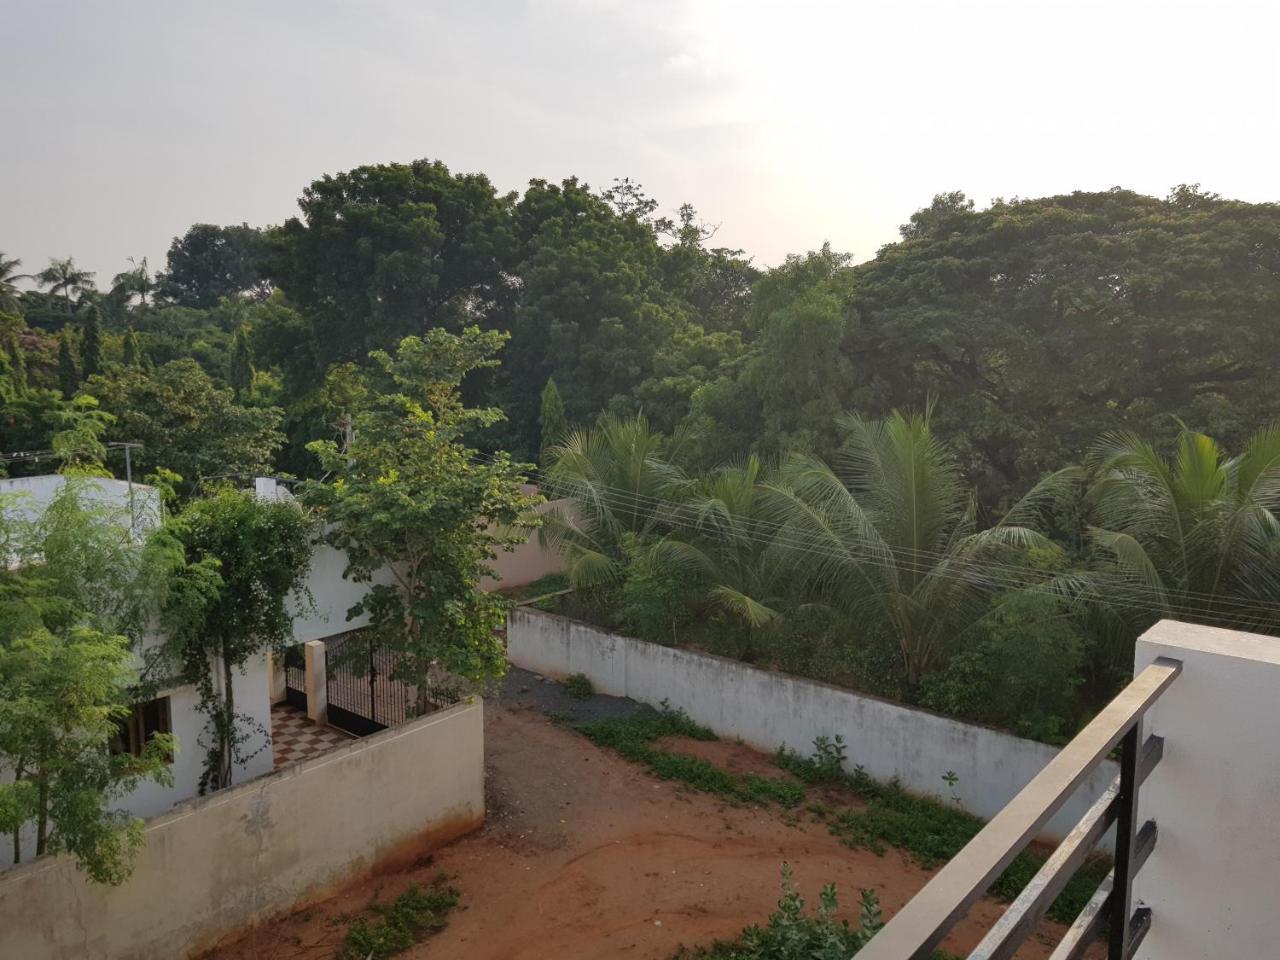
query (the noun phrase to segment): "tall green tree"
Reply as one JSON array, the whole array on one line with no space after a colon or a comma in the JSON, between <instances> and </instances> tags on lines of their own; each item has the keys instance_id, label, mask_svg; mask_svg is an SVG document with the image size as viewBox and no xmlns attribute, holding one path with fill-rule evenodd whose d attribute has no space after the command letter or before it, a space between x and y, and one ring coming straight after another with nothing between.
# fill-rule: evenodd
<instances>
[{"instance_id":1,"label":"tall green tree","mask_svg":"<svg viewBox=\"0 0 1280 960\"><path fill-rule=\"evenodd\" d=\"M10 398L23 396L28 390L28 379L25 353L21 345L16 332L11 330L4 336L3 349L8 361L9 369Z\"/></svg>"},{"instance_id":2,"label":"tall green tree","mask_svg":"<svg viewBox=\"0 0 1280 960\"><path fill-rule=\"evenodd\" d=\"M136 331L130 327L125 333L122 346L122 359L125 367L133 368L139 365L141 354L141 350Z\"/></svg>"},{"instance_id":3,"label":"tall green tree","mask_svg":"<svg viewBox=\"0 0 1280 960\"><path fill-rule=\"evenodd\" d=\"M139 368L122 369L115 375L94 377L86 385L86 390L98 398L104 410L116 416L109 438L144 444L135 455L135 468L145 472L164 466L184 477L183 493L190 493L202 479L227 475L248 476L270 473L274 457L285 439L279 431L281 411L275 408L246 407L236 403L231 389L221 387L191 358L169 362L149 372Z\"/></svg>"},{"instance_id":4,"label":"tall green tree","mask_svg":"<svg viewBox=\"0 0 1280 960\"><path fill-rule=\"evenodd\" d=\"M58 359L58 382L63 398L68 400L72 398L79 388L80 378L68 330L64 329L59 336Z\"/></svg>"},{"instance_id":5,"label":"tall green tree","mask_svg":"<svg viewBox=\"0 0 1280 960\"><path fill-rule=\"evenodd\" d=\"M82 323L82 330L80 350L81 358L81 378L86 379L102 371L102 337L100 312L96 304L90 304L85 311Z\"/></svg>"},{"instance_id":6,"label":"tall green tree","mask_svg":"<svg viewBox=\"0 0 1280 960\"><path fill-rule=\"evenodd\" d=\"M156 279L157 294L180 306L207 309L215 307L221 299L245 296L261 297L269 293L269 284L264 280L262 269L268 242L263 232L247 225L219 226L211 224L193 224L183 236L174 238L168 251L165 270Z\"/></svg>"},{"instance_id":7,"label":"tall green tree","mask_svg":"<svg viewBox=\"0 0 1280 960\"><path fill-rule=\"evenodd\" d=\"M228 376L228 382L237 401L243 400L252 387L254 372L252 354L245 327L241 325L237 330L234 338Z\"/></svg>"},{"instance_id":8,"label":"tall green tree","mask_svg":"<svg viewBox=\"0 0 1280 960\"><path fill-rule=\"evenodd\" d=\"M282 350L306 352L311 364L310 378L318 381L327 365L343 361L363 362L372 349L391 349L403 337L436 325L456 332L484 315L493 304L509 296L515 248L508 213L512 198L500 196L486 176L452 173L441 163L421 160L412 163L367 166L319 179L306 188L299 202L302 216L286 222L275 237L269 262L270 276L302 310L305 321L296 338L268 337ZM284 355L268 358L280 363Z\"/></svg>"},{"instance_id":9,"label":"tall green tree","mask_svg":"<svg viewBox=\"0 0 1280 960\"><path fill-rule=\"evenodd\" d=\"M374 351L357 390L340 391L353 405L347 442L317 441L309 445L330 477L301 486L301 500L316 510L328 529L327 541L348 554L347 578L372 585L350 614L370 613L376 635L398 655L394 676L418 686L419 710L427 707L427 679L434 664L474 681L505 671L504 645L492 632L502 623L507 602L478 586L495 551L523 541L536 498L522 493L520 470L505 453L481 461L464 437L502 417L498 409L465 407L458 388L468 372L498 362L492 358L506 337L470 327L457 336L436 328L423 337L405 337L394 354ZM391 584L372 581L380 571L391 575Z\"/></svg>"},{"instance_id":10,"label":"tall green tree","mask_svg":"<svg viewBox=\"0 0 1280 960\"><path fill-rule=\"evenodd\" d=\"M113 749L118 724L129 712L137 677L131 668L131 641L138 641L160 599L150 551L123 535L120 517L85 494L84 481L71 477L42 513L18 510L0 514L0 536L8 561L0 571L0 761L11 775L0 786L0 828L12 836L14 861L23 858L22 835L31 829L37 854L68 851L97 882L118 883L127 877L142 836L142 822L112 807L143 778L171 784L168 759L176 746L168 736L155 736L136 756Z\"/></svg>"},{"instance_id":11,"label":"tall green tree","mask_svg":"<svg viewBox=\"0 0 1280 960\"><path fill-rule=\"evenodd\" d=\"M541 396L539 423L541 430L541 439L542 459L545 464L548 451L564 437L568 430L563 401L553 378L548 378Z\"/></svg>"},{"instance_id":12,"label":"tall green tree","mask_svg":"<svg viewBox=\"0 0 1280 960\"><path fill-rule=\"evenodd\" d=\"M18 296L17 280L26 278L26 275L17 273L22 261L18 258L8 258L0 251L0 314L21 314L21 306Z\"/></svg>"},{"instance_id":13,"label":"tall green tree","mask_svg":"<svg viewBox=\"0 0 1280 960\"><path fill-rule=\"evenodd\" d=\"M65 315L70 316L73 311L73 295L78 297L94 289L94 272L81 269L75 263L74 258L69 257L62 259L51 259L49 266L36 275L37 282L43 287L47 287L47 295L51 301L57 297L61 297Z\"/></svg>"}]
</instances>

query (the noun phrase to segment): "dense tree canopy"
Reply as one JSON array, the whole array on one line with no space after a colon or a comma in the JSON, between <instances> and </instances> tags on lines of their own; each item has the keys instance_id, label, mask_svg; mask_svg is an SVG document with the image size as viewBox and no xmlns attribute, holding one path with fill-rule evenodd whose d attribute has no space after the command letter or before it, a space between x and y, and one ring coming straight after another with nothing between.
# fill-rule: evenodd
<instances>
[{"instance_id":1,"label":"dense tree canopy","mask_svg":"<svg viewBox=\"0 0 1280 960\"><path fill-rule=\"evenodd\" d=\"M144 442L139 469L177 469L189 496L204 477L278 471L312 478L343 469L356 418L392 415L375 395L410 396L391 372L403 342L443 351L465 329L506 340L502 364L466 363L448 387L465 410L503 409L505 416L467 417L450 438L460 448L542 462L555 479L603 490L632 470L639 494L699 505L701 528L678 545L604 496L552 536L574 555L577 583L603 570L631 624L670 625L680 609L735 625L751 643L781 628L837 675L858 657L860 680L900 672L912 696L987 720L969 679L1027 644L1030 662L1073 664L1053 682L1103 690L1116 676L1138 623L1102 615L1027 638L1029 618L1058 618L1090 588L1090 574L1139 578L1166 611L1210 619L1248 599L1248 624L1273 630L1274 504L1261 463L1280 405L1268 368L1280 345L1280 205L1237 202L1182 185L1161 199L1122 189L995 202L981 210L960 192L944 193L910 216L898 239L861 264L825 245L761 270L741 251L712 246L717 231L687 202L668 215L631 179L599 190L573 176L502 194L486 176L421 161L365 166L323 177L302 189L298 216L277 227L195 225L172 244L165 269L152 280L144 261L130 259L105 293L69 256L42 268L0 255L0 450L48 450L83 394L113 418L103 439ZM1054 550L1021 548L1064 577L1057 598L1000 597L1001 611L949 620L915 608L918 569L905 567L876 594L852 567L810 582L804 616L778 629L773 615L798 588L778 550L760 548L759 524L799 524L800 508L833 523L822 550L864 552L894 540L876 521L855 529L846 522L872 496L847 468L849 424L889 424L906 435L914 411L934 410L914 455L933 445L947 454L930 473L952 492L941 539L911 549L993 563L985 551L962 553L1001 518L1044 478L1074 465L1082 478L1036 521ZM1138 508L1179 499L1203 474L1223 481L1194 502L1196 540L1216 541L1226 600L1204 585L1203 568L1170 562L1168 524L1186 520L1181 506L1159 518ZM848 651L830 625L886 611L879 633L895 640ZM983 696L1017 700L1014 690L1050 688L1007 675ZM1065 710L1059 704L1037 731L1053 730ZM972 599L958 587L947 602L958 611ZM47 469L39 463L14 461L10 473ZM371 451L389 464L389 441ZM787 494L795 511L775 514ZM935 639L963 632L963 644Z\"/></svg>"}]
</instances>

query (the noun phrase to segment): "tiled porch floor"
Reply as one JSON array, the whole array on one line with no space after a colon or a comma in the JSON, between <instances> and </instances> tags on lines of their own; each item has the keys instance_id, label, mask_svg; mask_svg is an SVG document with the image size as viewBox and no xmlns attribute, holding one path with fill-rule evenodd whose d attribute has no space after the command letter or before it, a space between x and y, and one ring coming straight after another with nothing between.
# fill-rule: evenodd
<instances>
[{"instance_id":1,"label":"tiled porch floor","mask_svg":"<svg viewBox=\"0 0 1280 960\"><path fill-rule=\"evenodd\" d=\"M311 721L303 711L286 703L273 704L271 716L273 760L275 769L297 762L306 760L348 743L354 738L332 727L319 725Z\"/></svg>"}]
</instances>

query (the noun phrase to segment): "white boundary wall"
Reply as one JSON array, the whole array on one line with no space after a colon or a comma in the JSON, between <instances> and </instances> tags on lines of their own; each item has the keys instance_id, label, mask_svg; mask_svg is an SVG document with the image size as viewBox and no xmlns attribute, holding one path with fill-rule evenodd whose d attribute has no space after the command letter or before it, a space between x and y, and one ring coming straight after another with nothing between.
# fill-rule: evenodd
<instances>
[{"instance_id":1,"label":"white boundary wall","mask_svg":"<svg viewBox=\"0 0 1280 960\"><path fill-rule=\"evenodd\" d=\"M1275 888L1280 864L1280 832L1275 828L1274 808L1280 793L1280 751L1275 734L1280 727L1280 642L1278 638L1163 620L1140 637L1135 654L1135 674L1161 656L1182 661L1183 670L1147 713L1145 734L1164 736L1163 757L1139 792L1139 824L1154 818L1159 829L1156 846L1133 882L1135 902L1152 908L1152 927L1136 955L1142 960L1266 960L1280 956L1280 899Z\"/></svg>"},{"instance_id":2,"label":"white boundary wall","mask_svg":"<svg viewBox=\"0 0 1280 960\"><path fill-rule=\"evenodd\" d=\"M94 884L66 857L43 858L0 873L0 957L29 960L167 960L198 955L220 938L325 894L377 866L416 859L424 851L480 826L484 816L483 751L483 704L477 699L383 732L247 784L194 801L146 823L145 844L130 878L118 888Z\"/></svg>"},{"instance_id":3,"label":"white boundary wall","mask_svg":"<svg viewBox=\"0 0 1280 960\"><path fill-rule=\"evenodd\" d=\"M837 687L758 669L740 662L614 635L589 625L525 607L512 609L508 618L508 655L512 664L557 679L583 672L598 692L627 697L656 706L664 699L719 735L739 738L757 748L771 752L784 745L808 755L815 737L841 735L846 740L849 768L857 764L878 781L897 778L905 789L949 802L952 794L941 777L951 770L958 776L954 795L965 810L988 819L1005 806L1058 752L1055 748L996 730L968 724ZM1048 826L1044 836L1061 840L1118 773L1115 763L1106 761L1095 770Z\"/></svg>"}]
</instances>

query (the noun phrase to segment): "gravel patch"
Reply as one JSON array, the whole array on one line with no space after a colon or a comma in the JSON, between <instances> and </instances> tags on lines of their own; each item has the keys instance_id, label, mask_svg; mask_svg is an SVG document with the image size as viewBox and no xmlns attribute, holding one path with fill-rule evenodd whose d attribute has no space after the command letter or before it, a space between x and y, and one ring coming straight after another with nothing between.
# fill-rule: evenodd
<instances>
[{"instance_id":1,"label":"gravel patch","mask_svg":"<svg viewBox=\"0 0 1280 960\"><path fill-rule=\"evenodd\" d=\"M578 699L570 695L561 683L521 668L511 666L506 676L499 682L496 692L489 695L489 699L508 709L531 709L573 723L632 716L640 713L651 712L653 708L629 698L595 694L586 699Z\"/></svg>"}]
</instances>

